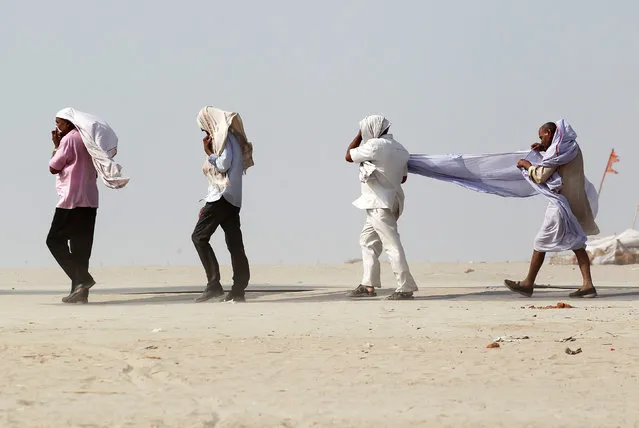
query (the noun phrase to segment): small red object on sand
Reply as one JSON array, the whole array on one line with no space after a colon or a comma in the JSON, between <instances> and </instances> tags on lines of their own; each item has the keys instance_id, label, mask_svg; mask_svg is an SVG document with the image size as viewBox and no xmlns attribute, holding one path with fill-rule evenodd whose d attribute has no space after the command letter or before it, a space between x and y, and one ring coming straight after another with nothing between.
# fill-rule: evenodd
<instances>
[{"instance_id":1,"label":"small red object on sand","mask_svg":"<svg viewBox=\"0 0 639 428\"><path fill-rule=\"evenodd\" d=\"M572 308L574 307L569 304L567 304L562 302L558 302L556 306L558 308Z\"/></svg>"},{"instance_id":2,"label":"small red object on sand","mask_svg":"<svg viewBox=\"0 0 639 428\"><path fill-rule=\"evenodd\" d=\"M571 305L566 303L560 302L558 302L557 305L540 306L536 306L532 305L528 306L528 309L554 309L575 308ZM521 307L522 309L525 307Z\"/></svg>"},{"instance_id":3,"label":"small red object on sand","mask_svg":"<svg viewBox=\"0 0 639 428\"><path fill-rule=\"evenodd\" d=\"M487 348L500 348L500 344L496 342L492 342L485 347Z\"/></svg>"}]
</instances>

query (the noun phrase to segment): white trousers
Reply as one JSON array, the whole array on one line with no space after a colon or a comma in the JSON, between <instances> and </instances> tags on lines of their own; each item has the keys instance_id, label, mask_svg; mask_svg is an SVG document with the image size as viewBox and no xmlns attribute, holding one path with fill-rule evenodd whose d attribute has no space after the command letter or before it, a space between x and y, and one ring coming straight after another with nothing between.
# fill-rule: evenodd
<instances>
[{"instance_id":1,"label":"white trousers","mask_svg":"<svg viewBox=\"0 0 639 428\"><path fill-rule=\"evenodd\" d=\"M360 245L362 249L363 271L362 286L381 287L380 267L379 258L383 248L389 257L392 269L398 283L397 292L413 292L419 290L407 264L404 250L401 243L397 225L398 215L389 209L366 209L367 219L360 236Z\"/></svg>"}]
</instances>

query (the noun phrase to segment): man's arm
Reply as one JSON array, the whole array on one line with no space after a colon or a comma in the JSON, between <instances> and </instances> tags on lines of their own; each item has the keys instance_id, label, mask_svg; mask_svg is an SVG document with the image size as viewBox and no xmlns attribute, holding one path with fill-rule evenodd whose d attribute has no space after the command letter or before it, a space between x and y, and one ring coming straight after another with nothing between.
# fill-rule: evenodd
<instances>
[{"instance_id":1,"label":"man's arm","mask_svg":"<svg viewBox=\"0 0 639 428\"><path fill-rule=\"evenodd\" d=\"M535 182L539 184L545 183L553 175L557 168L555 167L531 166L528 170L529 175L531 179Z\"/></svg>"},{"instance_id":2,"label":"man's arm","mask_svg":"<svg viewBox=\"0 0 639 428\"><path fill-rule=\"evenodd\" d=\"M540 184L545 183L553 174L556 170L556 167L544 167L540 165L532 165L528 160L522 159L517 164L518 168L524 169L528 172L529 176L535 183Z\"/></svg>"},{"instance_id":3,"label":"man's arm","mask_svg":"<svg viewBox=\"0 0 639 428\"><path fill-rule=\"evenodd\" d=\"M50 160L49 166L49 170L51 174L57 174L61 171L56 169L55 169L51 166L51 162ZM52 153L51 157L51 161L53 158L56 154L58 150L58 148L55 148Z\"/></svg>"},{"instance_id":4,"label":"man's arm","mask_svg":"<svg viewBox=\"0 0 639 428\"><path fill-rule=\"evenodd\" d=\"M61 139L58 133L55 130L51 132L54 148L49 164L49 170L51 174L59 174L66 164L68 160L66 154L65 145L60 149Z\"/></svg>"},{"instance_id":5,"label":"man's arm","mask_svg":"<svg viewBox=\"0 0 639 428\"><path fill-rule=\"evenodd\" d=\"M348 150L346 159L348 162L357 163L361 164L361 163L369 161L373 162L378 159L378 145L372 139L363 144ZM356 142L354 141L351 145L352 145Z\"/></svg>"},{"instance_id":6,"label":"man's arm","mask_svg":"<svg viewBox=\"0 0 639 428\"><path fill-rule=\"evenodd\" d=\"M233 154L233 142L228 140L225 148L221 155L217 155L213 153L212 148L212 140L210 136L206 136L203 141L204 145L204 149L209 158L209 163L214 166L216 170L222 173L226 172L230 168L232 164ZM227 138L234 138L231 133Z\"/></svg>"},{"instance_id":7,"label":"man's arm","mask_svg":"<svg viewBox=\"0 0 639 428\"><path fill-rule=\"evenodd\" d=\"M403 177L401 183L402 184L403 184L407 181L408 169L407 163L404 169L404 172Z\"/></svg>"},{"instance_id":8,"label":"man's arm","mask_svg":"<svg viewBox=\"0 0 639 428\"><path fill-rule=\"evenodd\" d=\"M359 147L362 141L362 140L361 129L348 147L347 150L345 157L345 160L350 163L353 163L354 161L351 156L351 150Z\"/></svg>"}]
</instances>

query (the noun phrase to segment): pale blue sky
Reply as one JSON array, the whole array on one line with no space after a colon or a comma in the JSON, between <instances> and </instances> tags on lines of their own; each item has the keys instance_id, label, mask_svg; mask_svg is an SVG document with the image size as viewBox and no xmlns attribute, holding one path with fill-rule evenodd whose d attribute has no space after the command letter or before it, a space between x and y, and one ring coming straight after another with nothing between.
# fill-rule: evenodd
<instances>
[{"instance_id":1,"label":"pale blue sky","mask_svg":"<svg viewBox=\"0 0 639 428\"><path fill-rule=\"evenodd\" d=\"M66 105L101 116L111 123L120 137L119 160L132 180L127 188L119 192L102 187L93 260L93 265L166 264L199 264L190 236L207 183L200 170L203 158L195 114L206 103L241 113L255 149L255 165L246 176L242 215L247 253L252 263L331 263L359 257L358 236L365 216L351 205L359 190L357 167L344 163L343 154L364 115L381 112L393 122L393 134L412 152L439 154L521 150L535 140L539 124L565 117L577 131L585 158L587 175L598 185L611 147L620 154L619 175L609 177L603 191L598 221L604 235L629 228L639 196L634 160L639 151L632 128L639 115L639 61L637 57L639 3L630 1L444 1L180 1L48 1L4 0L0 14L1 102L3 153L0 266L43 266L55 264L44 243L57 199L54 181L47 168L54 114ZM527 260L545 208L543 199L513 200L484 195L412 175L406 186L406 210L399 226L410 261L478 261ZM213 241L222 262L229 261L221 233Z\"/></svg>"}]
</instances>

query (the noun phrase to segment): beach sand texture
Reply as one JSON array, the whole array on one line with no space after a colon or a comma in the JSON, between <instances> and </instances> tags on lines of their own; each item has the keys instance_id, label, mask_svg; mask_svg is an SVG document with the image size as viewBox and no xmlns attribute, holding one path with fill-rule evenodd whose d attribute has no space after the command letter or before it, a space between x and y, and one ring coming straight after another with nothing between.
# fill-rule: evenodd
<instances>
[{"instance_id":1,"label":"beach sand texture","mask_svg":"<svg viewBox=\"0 0 639 428\"><path fill-rule=\"evenodd\" d=\"M393 278L388 265L383 266L385 288L376 299L349 301L344 292L358 283L361 265L254 266L247 304L192 303L201 287L203 274L200 267L132 267L93 269L97 281L87 305L65 305L59 302L69 287L60 269L5 269L0 272L0 427L377 427L628 427L639 426L636 401L639 396L639 266L594 266L593 273L601 298L569 301L568 290L539 290L530 300L510 293L501 284L504 278L521 279L528 265L520 263L415 264L411 267L421 288L414 301L391 302L380 299L392 291ZM540 284L579 285L580 275L574 266L545 266L540 276ZM528 306L555 305L558 301L572 304L574 309L533 309ZM222 272L227 284L231 275L227 266ZM498 349L486 346L501 337ZM566 354L566 348L583 351L575 355Z\"/></svg>"}]
</instances>

